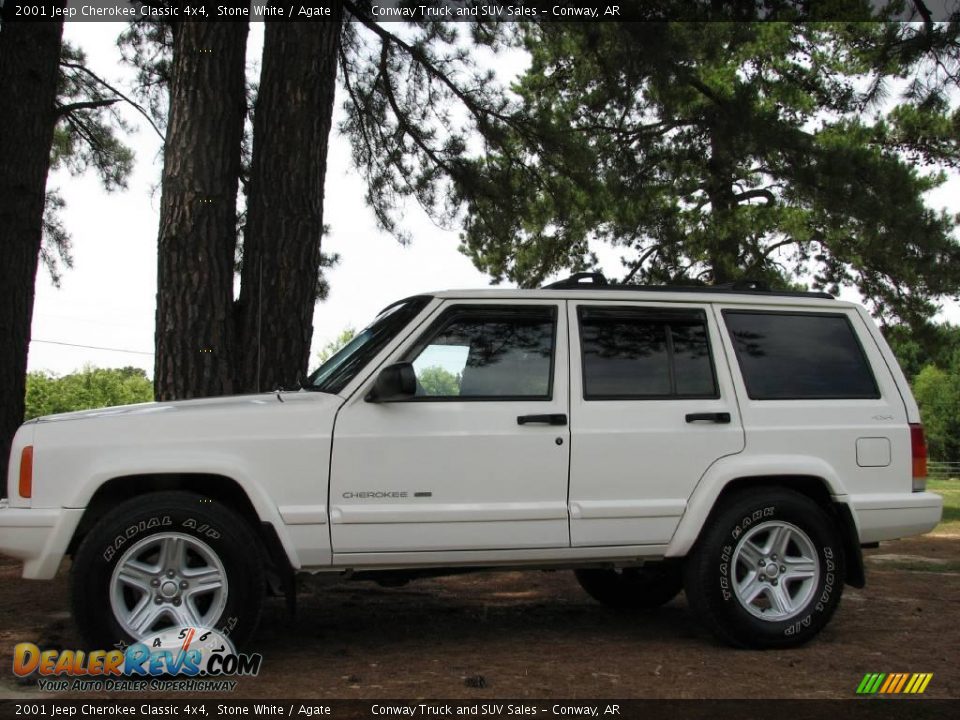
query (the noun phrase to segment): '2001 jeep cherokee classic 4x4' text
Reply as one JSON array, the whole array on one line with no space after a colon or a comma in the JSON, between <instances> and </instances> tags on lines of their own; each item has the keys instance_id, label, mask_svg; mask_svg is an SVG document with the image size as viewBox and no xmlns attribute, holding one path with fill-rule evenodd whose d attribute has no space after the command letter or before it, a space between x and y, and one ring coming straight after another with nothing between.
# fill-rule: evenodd
<instances>
[{"instance_id":1,"label":"'2001 jeep cherokee classic 4x4' text","mask_svg":"<svg viewBox=\"0 0 960 720\"><path fill-rule=\"evenodd\" d=\"M46 417L23 424L13 441L7 499L0 507L0 552L24 560L24 578L49 579L70 554L73 614L88 643L103 648L179 625L217 628L241 643L257 625L268 579L292 594L295 572L397 579L475 568L571 568L592 597L614 606L656 606L685 590L691 609L721 638L736 645L765 648L800 644L822 629L838 605L844 584L864 585L861 545L927 532L939 522L942 498L925 491L926 453L918 409L894 356L864 308L817 293L776 293L745 287L684 289L616 287L587 274L535 291L452 291L412 297L391 305L310 377L301 391L138 405Z\"/></svg>"}]
</instances>

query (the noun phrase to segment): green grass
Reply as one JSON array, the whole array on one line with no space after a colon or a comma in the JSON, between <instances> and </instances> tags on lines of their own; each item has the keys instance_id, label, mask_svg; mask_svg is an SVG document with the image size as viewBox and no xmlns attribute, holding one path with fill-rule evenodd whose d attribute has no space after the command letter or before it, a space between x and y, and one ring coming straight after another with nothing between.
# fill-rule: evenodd
<instances>
[{"instance_id":1,"label":"green grass","mask_svg":"<svg viewBox=\"0 0 960 720\"><path fill-rule=\"evenodd\" d=\"M927 484L927 489L940 495L944 498L943 518L940 524L935 528L934 532L943 533L960 534L960 479L950 480L930 480Z\"/></svg>"}]
</instances>

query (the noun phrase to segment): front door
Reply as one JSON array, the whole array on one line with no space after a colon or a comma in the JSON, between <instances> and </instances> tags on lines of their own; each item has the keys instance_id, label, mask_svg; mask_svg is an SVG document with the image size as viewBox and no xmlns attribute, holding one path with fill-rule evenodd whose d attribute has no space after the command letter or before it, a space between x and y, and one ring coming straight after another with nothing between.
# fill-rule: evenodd
<instances>
[{"instance_id":1,"label":"front door","mask_svg":"<svg viewBox=\"0 0 960 720\"><path fill-rule=\"evenodd\" d=\"M342 408L336 420L332 458L330 498L332 543L334 554L525 549L569 546L567 491L569 449L567 319L561 302L450 301L421 335L408 339L386 363L412 361L417 375L417 397L397 402L369 402L364 399L376 376L375 371Z\"/></svg>"}]
</instances>

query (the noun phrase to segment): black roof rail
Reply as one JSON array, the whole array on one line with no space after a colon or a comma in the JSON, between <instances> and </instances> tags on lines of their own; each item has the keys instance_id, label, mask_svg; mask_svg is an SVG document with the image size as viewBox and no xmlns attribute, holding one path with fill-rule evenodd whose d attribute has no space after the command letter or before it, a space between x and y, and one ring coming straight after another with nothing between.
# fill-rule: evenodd
<instances>
[{"instance_id":1,"label":"black roof rail","mask_svg":"<svg viewBox=\"0 0 960 720\"><path fill-rule=\"evenodd\" d=\"M743 294L769 296L802 297L824 299L836 299L829 292L813 291L773 290L765 280L744 279L716 285L639 285L610 283L601 272L577 272L565 279L544 286L540 289L575 289L592 290L596 289L653 292L673 292L719 294Z\"/></svg>"},{"instance_id":2,"label":"black roof rail","mask_svg":"<svg viewBox=\"0 0 960 720\"><path fill-rule=\"evenodd\" d=\"M609 287L608 279L600 272L577 272L562 280L544 286L540 289L563 289L586 288L591 289L599 287Z\"/></svg>"}]
</instances>

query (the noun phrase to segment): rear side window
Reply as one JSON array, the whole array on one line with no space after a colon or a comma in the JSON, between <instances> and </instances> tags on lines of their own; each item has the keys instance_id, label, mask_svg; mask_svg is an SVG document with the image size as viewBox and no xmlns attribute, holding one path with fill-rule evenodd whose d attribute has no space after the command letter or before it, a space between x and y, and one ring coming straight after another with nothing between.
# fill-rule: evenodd
<instances>
[{"instance_id":1,"label":"rear side window","mask_svg":"<svg viewBox=\"0 0 960 720\"><path fill-rule=\"evenodd\" d=\"M723 316L731 337L749 397L760 400L811 399L872 399L881 397L862 348L847 317L835 314L809 314L724 310Z\"/></svg>"},{"instance_id":2,"label":"rear side window","mask_svg":"<svg viewBox=\"0 0 960 720\"><path fill-rule=\"evenodd\" d=\"M586 400L620 399L669 399L718 397L716 383L707 335L706 320L702 311L673 311L638 308L604 308L581 306L578 311L581 337L584 395Z\"/></svg>"}]
</instances>

